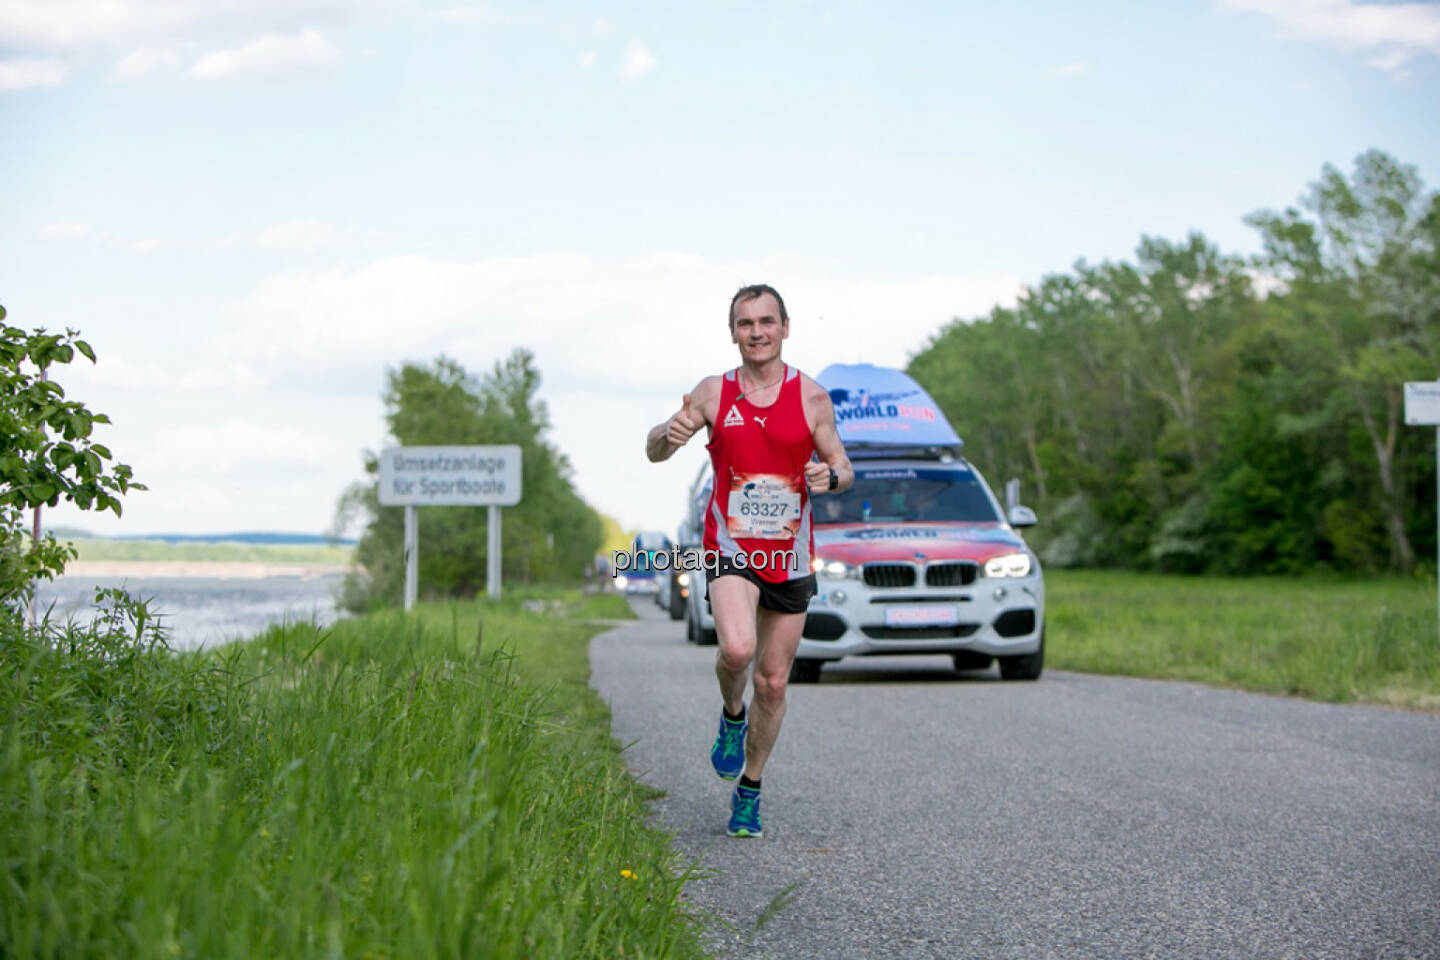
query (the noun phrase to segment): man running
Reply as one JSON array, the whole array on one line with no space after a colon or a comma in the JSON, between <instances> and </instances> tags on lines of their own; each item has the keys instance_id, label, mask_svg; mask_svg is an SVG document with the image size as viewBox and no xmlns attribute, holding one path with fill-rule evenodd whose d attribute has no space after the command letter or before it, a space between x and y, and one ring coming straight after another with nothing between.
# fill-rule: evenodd
<instances>
[{"instance_id":1,"label":"man running","mask_svg":"<svg viewBox=\"0 0 1440 960\"><path fill-rule=\"evenodd\" d=\"M781 360L782 341L789 336L788 315L779 293L766 284L742 287L731 300L729 320L732 341L738 345L742 365L722 375L706 377L684 398L679 412L648 431L647 454L652 463L667 459L705 425L714 478L704 531L706 557L718 557L718 566L708 571L707 595L713 610L719 642L716 670L722 699L722 715L711 753L712 766L722 779L739 781L732 794L729 836L761 837L759 806L762 772L779 733L786 706L786 687L815 585L810 495L846 490L853 483L853 471L836 431L833 407L825 388ZM754 662L752 701L748 715L744 699L747 671Z\"/></svg>"}]
</instances>

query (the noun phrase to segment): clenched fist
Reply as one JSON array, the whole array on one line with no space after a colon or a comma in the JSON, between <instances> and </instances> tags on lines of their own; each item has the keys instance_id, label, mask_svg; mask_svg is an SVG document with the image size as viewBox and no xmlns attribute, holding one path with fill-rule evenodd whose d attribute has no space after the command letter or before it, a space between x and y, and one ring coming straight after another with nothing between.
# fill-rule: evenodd
<instances>
[{"instance_id":1,"label":"clenched fist","mask_svg":"<svg viewBox=\"0 0 1440 960\"><path fill-rule=\"evenodd\" d=\"M682 407L671 419L667 431L667 439L676 446L683 446L691 439L702 423L700 416L691 410L691 395L687 393L683 396Z\"/></svg>"},{"instance_id":2,"label":"clenched fist","mask_svg":"<svg viewBox=\"0 0 1440 960\"><path fill-rule=\"evenodd\" d=\"M830 477L831 469L828 463L821 461L810 461L805 464L805 475L809 491L813 494L829 492L830 487Z\"/></svg>"}]
</instances>

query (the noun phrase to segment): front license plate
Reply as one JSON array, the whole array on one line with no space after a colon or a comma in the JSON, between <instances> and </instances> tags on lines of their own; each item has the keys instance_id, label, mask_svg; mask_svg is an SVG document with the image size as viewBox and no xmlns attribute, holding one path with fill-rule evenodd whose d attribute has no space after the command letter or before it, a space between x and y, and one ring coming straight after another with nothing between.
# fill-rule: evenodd
<instances>
[{"instance_id":1,"label":"front license plate","mask_svg":"<svg viewBox=\"0 0 1440 960\"><path fill-rule=\"evenodd\" d=\"M890 626L953 626L959 622L958 608L952 605L933 606L915 605L887 607L885 611L885 625Z\"/></svg>"}]
</instances>

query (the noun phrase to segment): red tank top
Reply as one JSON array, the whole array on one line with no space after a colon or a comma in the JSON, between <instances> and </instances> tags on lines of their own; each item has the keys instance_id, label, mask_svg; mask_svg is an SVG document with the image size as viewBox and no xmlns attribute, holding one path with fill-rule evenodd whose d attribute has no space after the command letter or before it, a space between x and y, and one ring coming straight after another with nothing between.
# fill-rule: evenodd
<instances>
[{"instance_id":1,"label":"red tank top","mask_svg":"<svg viewBox=\"0 0 1440 960\"><path fill-rule=\"evenodd\" d=\"M804 415L800 372L787 366L776 401L765 407L756 406L740 396L738 369L723 375L720 400L708 447L714 474L712 493L707 507L703 546L731 559L745 552L750 566L764 580L776 583L809 575L814 552L810 501L803 469L814 453L813 439Z\"/></svg>"}]
</instances>

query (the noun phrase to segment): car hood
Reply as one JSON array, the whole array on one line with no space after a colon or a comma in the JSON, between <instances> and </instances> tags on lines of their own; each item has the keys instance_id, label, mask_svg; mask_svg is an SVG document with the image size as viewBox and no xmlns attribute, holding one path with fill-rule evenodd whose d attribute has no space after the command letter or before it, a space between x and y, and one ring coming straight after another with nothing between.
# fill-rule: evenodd
<instances>
[{"instance_id":1,"label":"car hood","mask_svg":"<svg viewBox=\"0 0 1440 960\"><path fill-rule=\"evenodd\" d=\"M816 556L820 558L854 564L888 561L928 561L963 559L982 564L991 558L1025 549L1024 541L1009 528L999 523L897 523L893 524L841 524L816 526L814 535Z\"/></svg>"}]
</instances>

